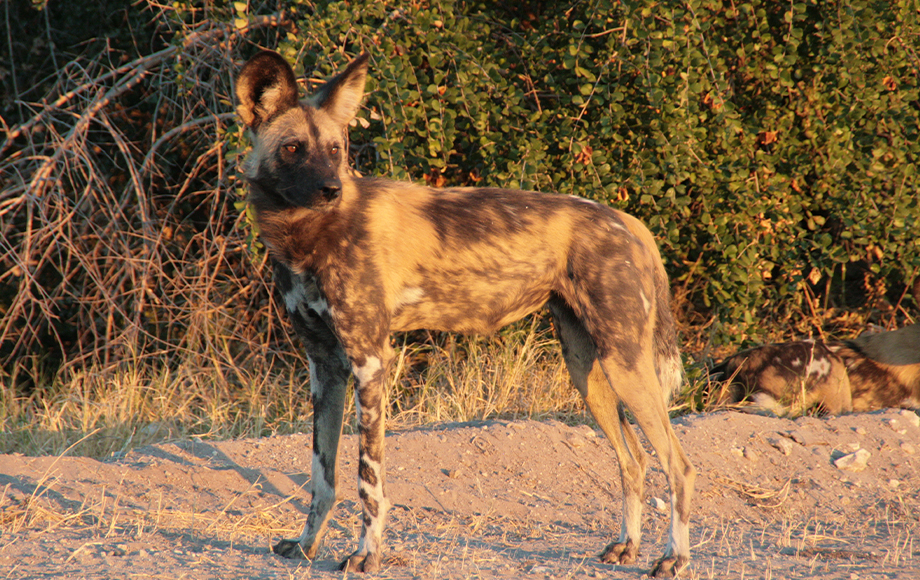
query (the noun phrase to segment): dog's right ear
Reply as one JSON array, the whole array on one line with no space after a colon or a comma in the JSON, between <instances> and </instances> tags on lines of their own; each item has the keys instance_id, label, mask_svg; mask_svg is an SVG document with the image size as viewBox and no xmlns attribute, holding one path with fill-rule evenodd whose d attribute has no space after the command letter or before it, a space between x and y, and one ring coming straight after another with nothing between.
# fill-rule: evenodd
<instances>
[{"instance_id":1,"label":"dog's right ear","mask_svg":"<svg viewBox=\"0 0 920 580\"><path fill-rule=\"evenodd\" d=\"M266 121L298 104L298 91L295 75L292 68L278 53L271 51L263 51L250 59L241 70L236 85L236 92L239 104L237 111L244 123L255 132Z\"/></svg>"}]
</instances>

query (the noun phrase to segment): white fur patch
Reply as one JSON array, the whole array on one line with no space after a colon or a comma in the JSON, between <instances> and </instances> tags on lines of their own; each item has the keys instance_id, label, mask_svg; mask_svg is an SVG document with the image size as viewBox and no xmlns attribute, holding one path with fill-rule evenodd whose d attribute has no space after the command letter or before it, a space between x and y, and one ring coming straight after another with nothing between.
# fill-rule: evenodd
<instances>
[{"instance_id":1,"label":"white fur patch","mask_svg":"<svg viewBox=\"0 0 920 580\"><path fill-rule=\"evenodd\" d=\"M285 305L289 313L293 315L293 314L297 313L300 308L306 300L306 294L302 284L294 284L291 290L285 294L283 297Z\"/></svg>"},{"instance_id":2,"label":"white fur patch","mask_svg":"<svg viewBox=\"0 0 920 580\"><path fill-rule=\"evenodd\" d=\"M261 112L263 117L271 116L278 108L278 103L282 94L282 83L279 82L263 90L261 101L264 105L256 108Z\"/></svg>"},{"instance_id":3,"label":"white fur patch","mask_svg":"<svg viewBox=\"0 0 920 580\"><path fill-rule=\"evenodd\" d=\"M404 306L419 303L425 295L424 291L419 287L410 287L408 288L403 288L399 295L397 296L395 305L393 307L397 309Z\"/></svg>"},{"instance_id":4,"label":"white fur patch","mask_svg":"<svg viewBox=\"0 0 920 580\"><path fill-rule=\"evenodd\" d=\"M359 383L363 384L371 380L374 376L382 367L382 362L380 358L374 357L369 357L363 366L355 366L353 369L354 374Z\"/></svg>"},{"instance_id":5,"label":"white fur patch","mask_svg":"<svg viewBox=\"0 0 920 580\"><path fill-rule=\"evenodd\" d=\"M759 392L752 395L752 410L762 413L772 414L779 417L785 416L788 410L772 396L766 393Z\"/></svg>"},{"instance_id":6,"label":"white fur patch","mask_svg":"<svg viewBox=\"0 0 920 580\"><path fill-rule=\"evenodd\" d=\"M327 483L325 470L318 454L314 453L312 458L311 485L314 497L332 498L335 494L335 490L331 487Z\"/></svg>"},{"instance_id":7,"label":"white fur patch","mask_svg":"<svg viewBox=\"0 0 920 580\"><path fill-rule=\"evenodd\" d=\"M309 297L304 284L300 283L295 283L291 289L283 297L286 308L291 315L298 313L306 317L306 309L311 309L322 315L331 312L327 301L323 298L319 296L314 296L312 301L308 301Z\"/></svg>"},{"instance_id":8,"label":"white fur patch","mask_svg":"<svg viewBox=\"0 0 920 580\"><path fill-rule=\"evenodd\" d=\"M812 360L805 369L806 376L814 376L820 378L827 376L830 373L832 365L830 360L826 358L818 358L820 359Z\"/></svg>"},{"instance_id":9,"label":"white fur patch","mask_svg":"<svg viewBox=\"0 0 920 580\"><path fill-rule=\"evenodd\" d=\"M672 497L672 506L671 525L667 550L669 555L685 556L689 557L690 552L689 531L689 525L680 521L673 503L675 502Z\"/></svg>"},{"instance_id":10,"label":"white fur patch","mask_svg":"<svg viewBox=\"0 0 920 580\"><path fill-rule=\"evenodd\" d=\"M356 379L355 388L355 400L357 416L359 423L372 423L378 419L378 410L373 408L363 408L360 404L359 390L361 386L372 380L374 376L382 367L382 361L376 357L369 357L363 366L359 367L356 366L352 369Z\"/></svg>"},{"instance_id":11,"label":"white fur patch","mask_svg":"<svg viewBox=\"0 0 920 580\"><path fill-rule=\"evenodd\" d=\"M641 539L641 511L642 507L641 498L637 496L632 497L624 493L623 498L623 510L621 524L620 536L618 540L619 543L625 543L629 540L633 541L634 545L639 546Z\"/></svg>"}]
</instances>

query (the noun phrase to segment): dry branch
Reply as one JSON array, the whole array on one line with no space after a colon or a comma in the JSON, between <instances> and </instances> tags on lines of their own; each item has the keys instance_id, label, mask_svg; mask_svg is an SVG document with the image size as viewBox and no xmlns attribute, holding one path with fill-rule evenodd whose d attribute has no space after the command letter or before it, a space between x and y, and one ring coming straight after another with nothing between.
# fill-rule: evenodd
<instances>
[{"instance_id":1,"label":"dry branch","mask_svg":"<svg viewBox=\"0 0 920 580\"><path fill-rule=\"evenodd\" d=\"M187 30L175 30L177 20L164 17L167 9L150 3L166 31L182 40L114 68L106 64L111 58L106 51L87 61L66 63L60 70L55 85L58 96L30 105L35 112L27 121L10 128L0 148L0 296L8 296L0 309L0 380L40 384L38 368L49 368L56 374L117 367L120 361L135 364L152 358L167 365L179 357L207 357L209 365L232 366L240 359L268 349L267 311L275 308L260 272L265 264L252 262L232 205L235 174L227 159L224 132L233 129L232 94L235 48L251 31L284 24L284 13L257 17L244 27L209 21ZM182 79L177 74L176 63L183 64Z\"/></svg>"}]
</instances>

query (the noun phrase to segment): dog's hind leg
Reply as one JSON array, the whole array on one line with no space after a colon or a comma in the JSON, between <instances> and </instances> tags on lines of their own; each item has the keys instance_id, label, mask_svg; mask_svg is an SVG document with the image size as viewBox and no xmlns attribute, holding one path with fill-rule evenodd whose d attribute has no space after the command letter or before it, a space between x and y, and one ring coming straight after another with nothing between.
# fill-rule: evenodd
<instances>
[{"instance_id":1,"label":"dog's hind leg","mask_svg":"<svg viewBox=\"0 0 920 580\"><path fill-rule=\"evenodd\" d=\"M596 392L589 392L586 402L596 415L605 411L593 411L599 402L602 408L612 396L604 394L605 390L615 391L615 396L630 410L658 457L667 478L670 490L671 518L668 543L665 553L655 564L649 575L655 577L671 577L680 572L690 561L689 532L690 505L696 473L685 454L671 426L667 411L665 397L655 370L651 353L643 349L643 355L631 368L619 362L617 356L608 356L600 361L607 382L606 389L594 382L588 386L596 388Z\"/></svg>"},{"instance_id":2,"label":"dog's hind leg","mask_svg":"<svg viewBox=\"0 0 920 580\"><path fill-rule=\"evenodd\" d=\"M306 524L299 538L282 540L272 548L275 553L287 558L315 558L336 498L336 461L342 426L347 383L351 373L351 367L344 350L324 318L328 316L328 308L312 280L294 275L284 266L276 264L274 279L283 297L293 324L308 354L311 390L314 417L312 469L310 483L312 498Z\"/></svg>"},{"instance_id":3,"label":"dog's hind leg","mask_svg":"<svg viewBox=\"0 0 920 580\"><path fill-rule=\"evenodd\" d=\"M695 471L684 453L670 424L666 406L666 389L662 388L655 366L655 349L650 338L637 350L638 355L630 365L625 364L615 355L602 356L584 325L561 299L554 298L549 303L563 347L563 355L573 380L592 414L614 447L620 466L623 495L623 517L620 537L605 548L600 556L603 561L622 564L635 563L641 537L641 512L647 459L634 431L625 418L623 404L630 410L658 456L669 482L671 502L671 524L668 545L664 555L655 564L649 575L662 577L675 576L689 563L689 511L695 477ZM642 331L637 331L633 340L642 341Z\"/></svg>"},{"instance_id":4,"label":"dog's hind leg","mask_svg":"<svg viewBox=\"0 0 920 580\"><path fill-rule=\"evenodd\" d=\"M632 564L637 560L641 538L641 515L644 484L648 461L632 427L625 419L621 405L615 392L609 388L604 372L598 361L595 345L582 324L568 305L558 298L553 298L548 304L553 316L566 365L577 389L586 401L593 416L612 444L619 461L623 496L623 510L620 536L600 553L600 558L607 563Z\"/></svg>"}]
</instances>

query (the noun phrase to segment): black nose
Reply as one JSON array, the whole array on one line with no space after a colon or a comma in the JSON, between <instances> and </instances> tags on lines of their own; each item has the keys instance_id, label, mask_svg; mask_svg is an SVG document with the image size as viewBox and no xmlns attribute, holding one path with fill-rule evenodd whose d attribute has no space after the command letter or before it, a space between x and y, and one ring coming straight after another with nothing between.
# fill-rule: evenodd
<instances>
[{"instance_id":1,"label":"black nose","mask_svg":"<svg viewBox=\"0 0 920 580\"><path fill-rule=\"evenodd\" d=\"M337 178L327 180L322 186L321 191L325 198L330 201L337 199L341 194L341 189L342 185L340 180Z\"/></svg>"}]
</instances>

